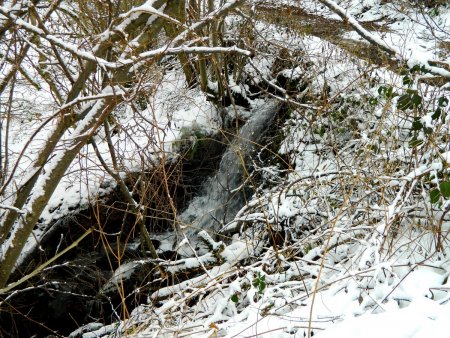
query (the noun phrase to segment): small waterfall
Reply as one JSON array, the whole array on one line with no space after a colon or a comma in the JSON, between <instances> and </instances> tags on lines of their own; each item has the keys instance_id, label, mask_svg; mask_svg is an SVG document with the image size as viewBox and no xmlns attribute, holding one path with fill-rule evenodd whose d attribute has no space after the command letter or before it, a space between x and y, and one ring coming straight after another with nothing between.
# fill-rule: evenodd
<instances>
[{"instance_id":1,"label":"small waterfall","mask_svg":"<svg viewBox=\"0 0 450 338\"><path fill-rule=\"evenodd\" d=\"M181 214L179 218L181 222L186 228L185 233L189 239L195 238L195 234L202 230L208 231L213 238L214 232L218 231L223 225L233 219L244 203L246 186L245 182L246 174L246 165L249 158L254 151L258 149L258 144L270 126L279 109L279 103L271 101L255 106L252 110L252 117L248 119L244 126L240 129L238 134L229 146L223 156L218 170L215 175L207 180L203 185L202 189L203 193L199 196L194 198L186 210Z\"/></svg>"}]
</instances>

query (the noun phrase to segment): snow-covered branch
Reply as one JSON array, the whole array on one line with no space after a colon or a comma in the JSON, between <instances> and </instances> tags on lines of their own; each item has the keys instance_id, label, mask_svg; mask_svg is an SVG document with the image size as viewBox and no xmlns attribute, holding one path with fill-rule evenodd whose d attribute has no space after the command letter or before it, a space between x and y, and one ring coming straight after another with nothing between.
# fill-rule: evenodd
<instances>
[{"instance_id":1,"label":"snow-covered branch","mask_svg":"<svg viewBox=\"0 0 450 338\"><path fill-rule=\"evenodd\" d=\"M331 0L317 0L326 6L335 13L341 17L343 21L349 24L365 39L372 44L377 46L384 51L393 56L399 57L400 51L393 47L387 44L380 38L374 35L367 30L358 23L358 21L348 14L346 10L340 6L335 2Z\"/></svg>"},{"instance_id":2,"label":"snow-covered branch","mask_svg":"<svg viewBox=\"0 0 450 338\"><path fill-rule=\"evenodd\" d=\"M200 22L195 24L190 27L182 26L187 28L167 45L151 51L141 53L136 57L129 59L120 59L116 62L109 61L91 52L80 50L79 46L64 41L29 23L0 6L0 13L15 22L15 24L40 37L50 42L64 50L84 60L94 62L100 66L111 70L120 69L156 56L163 55L192 54L236 53L241 55L250 56L251 52L234 46L228 47L198 47L178 46L187 36L188 33L199 29L215 19L226 13L242 1L241 0L232 2L210 14ZM154 14L154 11L146 10L138 8L129 12L128 14ZM112 32L122 31L123 28L119 29L111 29ZM170 17L158 11L164 18ZM102 36L103 41L106 36ZM176 24L180 23L176 20ZM129 23L129 20L124 21ZM93 48L94 51L98 48Z\"/></svg>"},{"instance_id":3,"label":"snow-covered branch","mask_svg":"<svg viewBox=\"0 0 450 338\"><path fill-rule=\"evenodd\" d=\"M46 34L45 31L27 22L10 12L9 12L2 7L0 7L0 13L11 20L15 22L16 25L23 28L31 33L35 34L42 38L51 42L57 46L79 57L84 60L93 61L97 63L102 66L115 68L113 64L102 58L96 56L92 53L85 51L80 50L78 46L64 41L50 34Z\"/></svg>"},{"instance_id":4,"label":"snow-covered branch","mask_svg":"<svg viewBox=\"0 0 450 338\"><path fill-rule=\"evenodd\" d=\"M161 10L159 10L153 7L150 3L154 2L152 1L147 1L146 3L140 6L132 8L131 10L126 13L120 15L119 17L123 19L137 14L144 13L153 15L166 19L166 20L175 24L180 27L187 28L187 26L186 25L175 18L166 14L162 11L167 6L163 5Z\"/></svg>"},{"instance_id":5,"label":"snow-covered branch","mask_svg":"<svg viewBox=\"0 0 450 338\"><path fill-rule=\"evenodd\" d=\"M332 11L341 17L341 19L351 25L359 35L370 43L376 46L385 52L412 67L416 64L423 66L432 74L445 78L450 79L450 63L443 61L416 59L414 54L412 57L405 59L402 55L401 51L394 46L388 44L383 40L377 36L371 33L359 24L357 20L347 13L347 11L332 0L317 0L326 6ZM438 65L442 65L442 67L438 67Z\"/></svg>"},{"instance_id":6,"label":"snow-covered branch","mask_svg":"<svg viewBox=\"0 0 450 338\"><path fill-rule=\"evenodd\" d=\"M19 209L9 205L0 204L0 209L5 209L13 211L19 214L24 214L25 212Z\"/></svg>"}]
</instances>

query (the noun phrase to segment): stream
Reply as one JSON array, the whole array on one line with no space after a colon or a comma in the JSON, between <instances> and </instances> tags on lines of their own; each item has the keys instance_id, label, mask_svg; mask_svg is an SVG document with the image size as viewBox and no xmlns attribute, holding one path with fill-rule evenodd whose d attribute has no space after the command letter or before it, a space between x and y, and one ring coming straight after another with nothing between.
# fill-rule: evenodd
<instances>
[{"instance_id":1,"label":"stream","mask_svg":"<svg viewBox=\"0 0 450 338\"><path fill-rule=\"evenodd\" d=\"M145 301L148 290L144 289L155 270L152 265L136 265L136 274L130 274L130 278L123 287L129 303L122 304L114 283L112 289L115 294L102 295L100 290L105 290L118 266L117 262L112 262L103 247L100 236L96 234L84 242L56 265L41 275L41 280L35 279L30 288L19 291L9 300L8 307L0 309L0 320L3 330L12 332L16 329L19 336L29 337L36 333L38 337L44 337L53 332L59 335L67 335L81 325L91 322L111 323L120 319L124 307L131 311L134 306ZM178 216L179 225L191 246L182 246L177 253L183 256L192 256L191 245L199 255L207 249L197 235L199 231L206 230L212 238L216 238L221 229L234 218L237 213L254 193L254 187L261 183L254 181L251 168L252 157L265 146L264 140L281 108L281 104L273 100L258 100L245 124L233 133L226 134L226 138L230 139L228 146L220 159L208 164L214 169L218 167L212 175L210 170L204 171L200 168L193 168L193 176L201 172L202 178L195 177L195 182L202 181L200 189ZM356 57L364 59L373 64L388 66L396 69L397 65L393 63L375 48L364 42L342 38L342 34L350 30L349 26L340 21L314 16L294 7L280 7L275 10L269 6L259 5L257 9L259 18L269 23L286 27L304 35L313 35L337 45ZM95 210L68 217L67 223L62 222L54 237L42 245L42 255L53 256L52 250L63 238L68 245L97 220ZM106 210L103 224L110 234L133 230L134 218L119 212L123 207L113 197L110 208L115 211ZM141 259L139 250L132 251L128 247L123 258L132 262L137 262ZM374 23L365 23L367 29L383 30L384 28ZM142 293L132 293L142 287ZM116 238L109 238L112 244ZM124 238L117 238L117 244Z\"/></svg>"},{"instance_id":2,"label":"stream","mask_svg":"<svg viewBox=\"0 0 450 338\"><path fill-rule=\"evenodd\" d=\"M195 241L195 234L202 230L208 231L211 237L215 237L216 232L220 230L227 222L231 221L244 204L246 199L253 194L251 176L248 171L249 161L253 154L264 145L259 144L272 123L280 108L280 104L272 100L263 103L252 110L252 115L234 138L223 155L216 173L205 181L202 187L200 195L194 198L187 208L181 214L179 218L187 238Z\"/></svg>"}]
</instances>

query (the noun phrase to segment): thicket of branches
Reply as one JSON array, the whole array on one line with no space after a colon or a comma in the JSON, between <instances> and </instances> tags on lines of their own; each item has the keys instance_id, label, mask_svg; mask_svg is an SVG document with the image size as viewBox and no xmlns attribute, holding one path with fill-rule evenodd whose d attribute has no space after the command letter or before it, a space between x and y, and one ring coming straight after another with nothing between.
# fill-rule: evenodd
<instances>
[{"instance_id":1,"label":"thicket of branches","mask_svg":"<svg viewBox=\"0 0 450 338\"><path fill-rule=\"evenodd\" d=\"M150 94L158 84L158 75L164 67L164 57L175 55L179 60L188 84L200 81L206 92L208 79L204 69L206 60L211 57L218 77L222 72L220 60L227 53L248 56L250 52L239 48L232 42L229 47L218 46L217 35L222 17L243 1L231 1L215 9L213 2L207 4L192 2L188 16L184 1L116 2L95 3L91 2L19 2L0 7L2 19L4 76L1 87L10 89L9 106L14 102L15 80L21 78L40 88L42 82L47 85L57 107L53 116L47 119L41 127L36 128L36 135L45 124L54 125L28 170L27 175L18 186L14 181L14 166L3 165L1 193L8 201L2 211L1 236L2 269L0 275L0 285L4 286L31 232L57 185L73 160L84 146L101 127L108 131L108 117L119 105L128 102L132 107L137 97ZM116 168L104 168L121 183ZM130 203L134 204L127 188L121 186ZM166 35L165 41L157 38L162 30ZM199 55L196 62L190 60L191 55ZM138 209L137 204L131 207Z\"/></svg>"},{"instance_id":2,"label":"thicket of branches","mask_svg":"<svg viewBox=\"0 0 450 338\"><path fill-rule=\"evenodd\" d=\"M422 239L429 235L434 243L428 254L444 253L447 246L446 224L450 209L448 98L445 85L450 79L449 64L444 60L409 60L397 46L389 45L352 17L334 1L318 0L342 19L349 29L355 31L382 56L379 64L369 64L351 59L359 70L345 86L333 85L320 77L328 72L327 63L341 61L335 51L320 56L297 45L276 41L271 23L282 20L267 14L273 3L254 4L244 0L192 0L26 1L0 1L1 77L0 88L2 133L0 175L0 294L8 294L41 272L63 255L64 251L45 262L31 273L11 281L14 266L28 258L25 247L59 183L88 147L95 153L100 165L96 169L113 179L142 239L142 245L157 265L152 283L166 282L169 275L195 275L151 294L151 303L173 296L172 306L157 308L158 317L140 308L133 315L133 329L155 332L162 328L161 317L167 327L186 324L183 312L190 302L201 301L204 309L191 314L188 332L192 332L205 316L216 314L209 331L216 332L215 321L224 321L260 299L267 285L275 285L279 289L293 281L303 280L287 301L284 292L275 293L265 309L272 315L289 303L293 304L340 279L350 278L351 264L362 266L358 283L369 289L374 278L372 266L397 254L396 248L410 245L414 236L402 236L420 229L427 230L416 235ZM211 252L196 258L196 264L182 260L171 262L161 260L153 246L152 234L145 221L151 208L157 208L175 231L182 235L170 181L173 177L163 146L165 129L159 126L150 99L163 88L165 74L175 68L179 69L186 88L196 88L213 103L225 129L227 105L234 108L248 99L264 97L279 101L288 117L277 136L286 171L253 165L268 185L255 189L255 196L220 233L225 242L216 241L203 231L200 236ZM147 146L135 155L140 172L127 176L122 150L111 141L118 129L133 143L133 132L119 122L124 114L151 127L146 133ZM11 154L9 129L21 119L33 121L31 137L20 153ZM52 112L43 118L31 107L18 104L28 91L46 90L46 109ZM387 66L398 77L390 83L381 82L376 74L380 66ZM380 306L368 292L361 295L368 308ZM337 275L322 284L321 275L328 277L327 266L338 271ZM102 229L88 228L74 245L93 232ZM99 141L109 150L106 159L99 149ZM148 178L150 166L158 175L156 181ZM226 294L227 302L216 302L219 293ZM239 241L225 243L238 233ZM430 2L427 6L440 6L439 2ZM121 329L124 333L128 327L123 321ZM392 1L394 7L404 1ZM308 334L313 326L310 320Z\"/></svg>"}]
</instances>

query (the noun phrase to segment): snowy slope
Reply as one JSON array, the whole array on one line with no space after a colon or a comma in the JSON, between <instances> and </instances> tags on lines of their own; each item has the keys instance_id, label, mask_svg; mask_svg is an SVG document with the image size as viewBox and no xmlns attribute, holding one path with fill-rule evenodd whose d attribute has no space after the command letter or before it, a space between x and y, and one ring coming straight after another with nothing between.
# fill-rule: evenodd
<instances>
[{"instance_id":1,"label":"snowy slope","mask_svg":"<svg viewBox=\"0 0 450 338\"><path fill-rule=\"evenodd\" d=\"M425 81L435 75L424 70L402 73L361 60L331 41L282 27L256 15L258 6L300 6L305 13L336 21L342 19L317 1L254 1L255 28L259 31L254 44L265 51L254 56L244 69L244 79L255 77L254 83L277 85L276 76L290 74L308 84L301 93L292 98L274 91L265 97L250 99L250 108L236 110L236 116L244 120L257 113L260 104L274 105L276 99L299 101L289 106L286 118L276 135L279 143L271 166L255 157L251 167L262 178L253 196L231 221L216 231L224 237L213 239L205 233L198 235L211 245L211 253L200 252L178 260L162 262L149 284L156 285L148 295L148 302L134 309L129 319L105 326L94 322L74 333L73 337L251 337L447 337L450 317L450 267L448 233L450 229L450 200L446 190L450 175L450 120L448 83L437 85ZM198 88L186 88L180 69L173 68L161 74L157 88L145 100L145 107L140 113L125 107L114 114L118 128L112 139L123 159L121 174L139 170L161 160L178 156L174 141L183 136L183 129L198 128L208 133L220 129L220 113ZM346 10L346 14L362 22L375 22L386 29L370 33L394 50L396 63L406 61L408 67L423 66L447 76L449 61L450 5L436 9L407 6L400 1L362 0L335 1ZM74 162L48 204L24 253L33 248L49 224L108 192L114 185L96 157L92 147L88 144ZM45 103L51 99L44 86L41 90L24 88L22 105L34 107L39 120L14 115L10 127L10 162L15 163L38 122L42 123L57 110ZM44 125L26 149L12 178L19 184L52 124ZM300 65L287 67L272 75L272 70L284 47ZM111 161L105 137L100 132L94 137L107 163ZM364 43L362 36L350 30L342 33L341 38ZM170 233L170 239L160 245L160 252L177 244ZM234 91L249 91L249 80L244 86L231 81ZM112 285L125 275L117 269L110 280ZM445 63L438 71L429 64L431 60ZM240 23L237 15L227 19L229 26ZM198 219L208 212L197 207ZM122 266L136 268L137 262L127 262ZM0 205L8 204L7 197Z\"/></svg>"}]
</instances>

